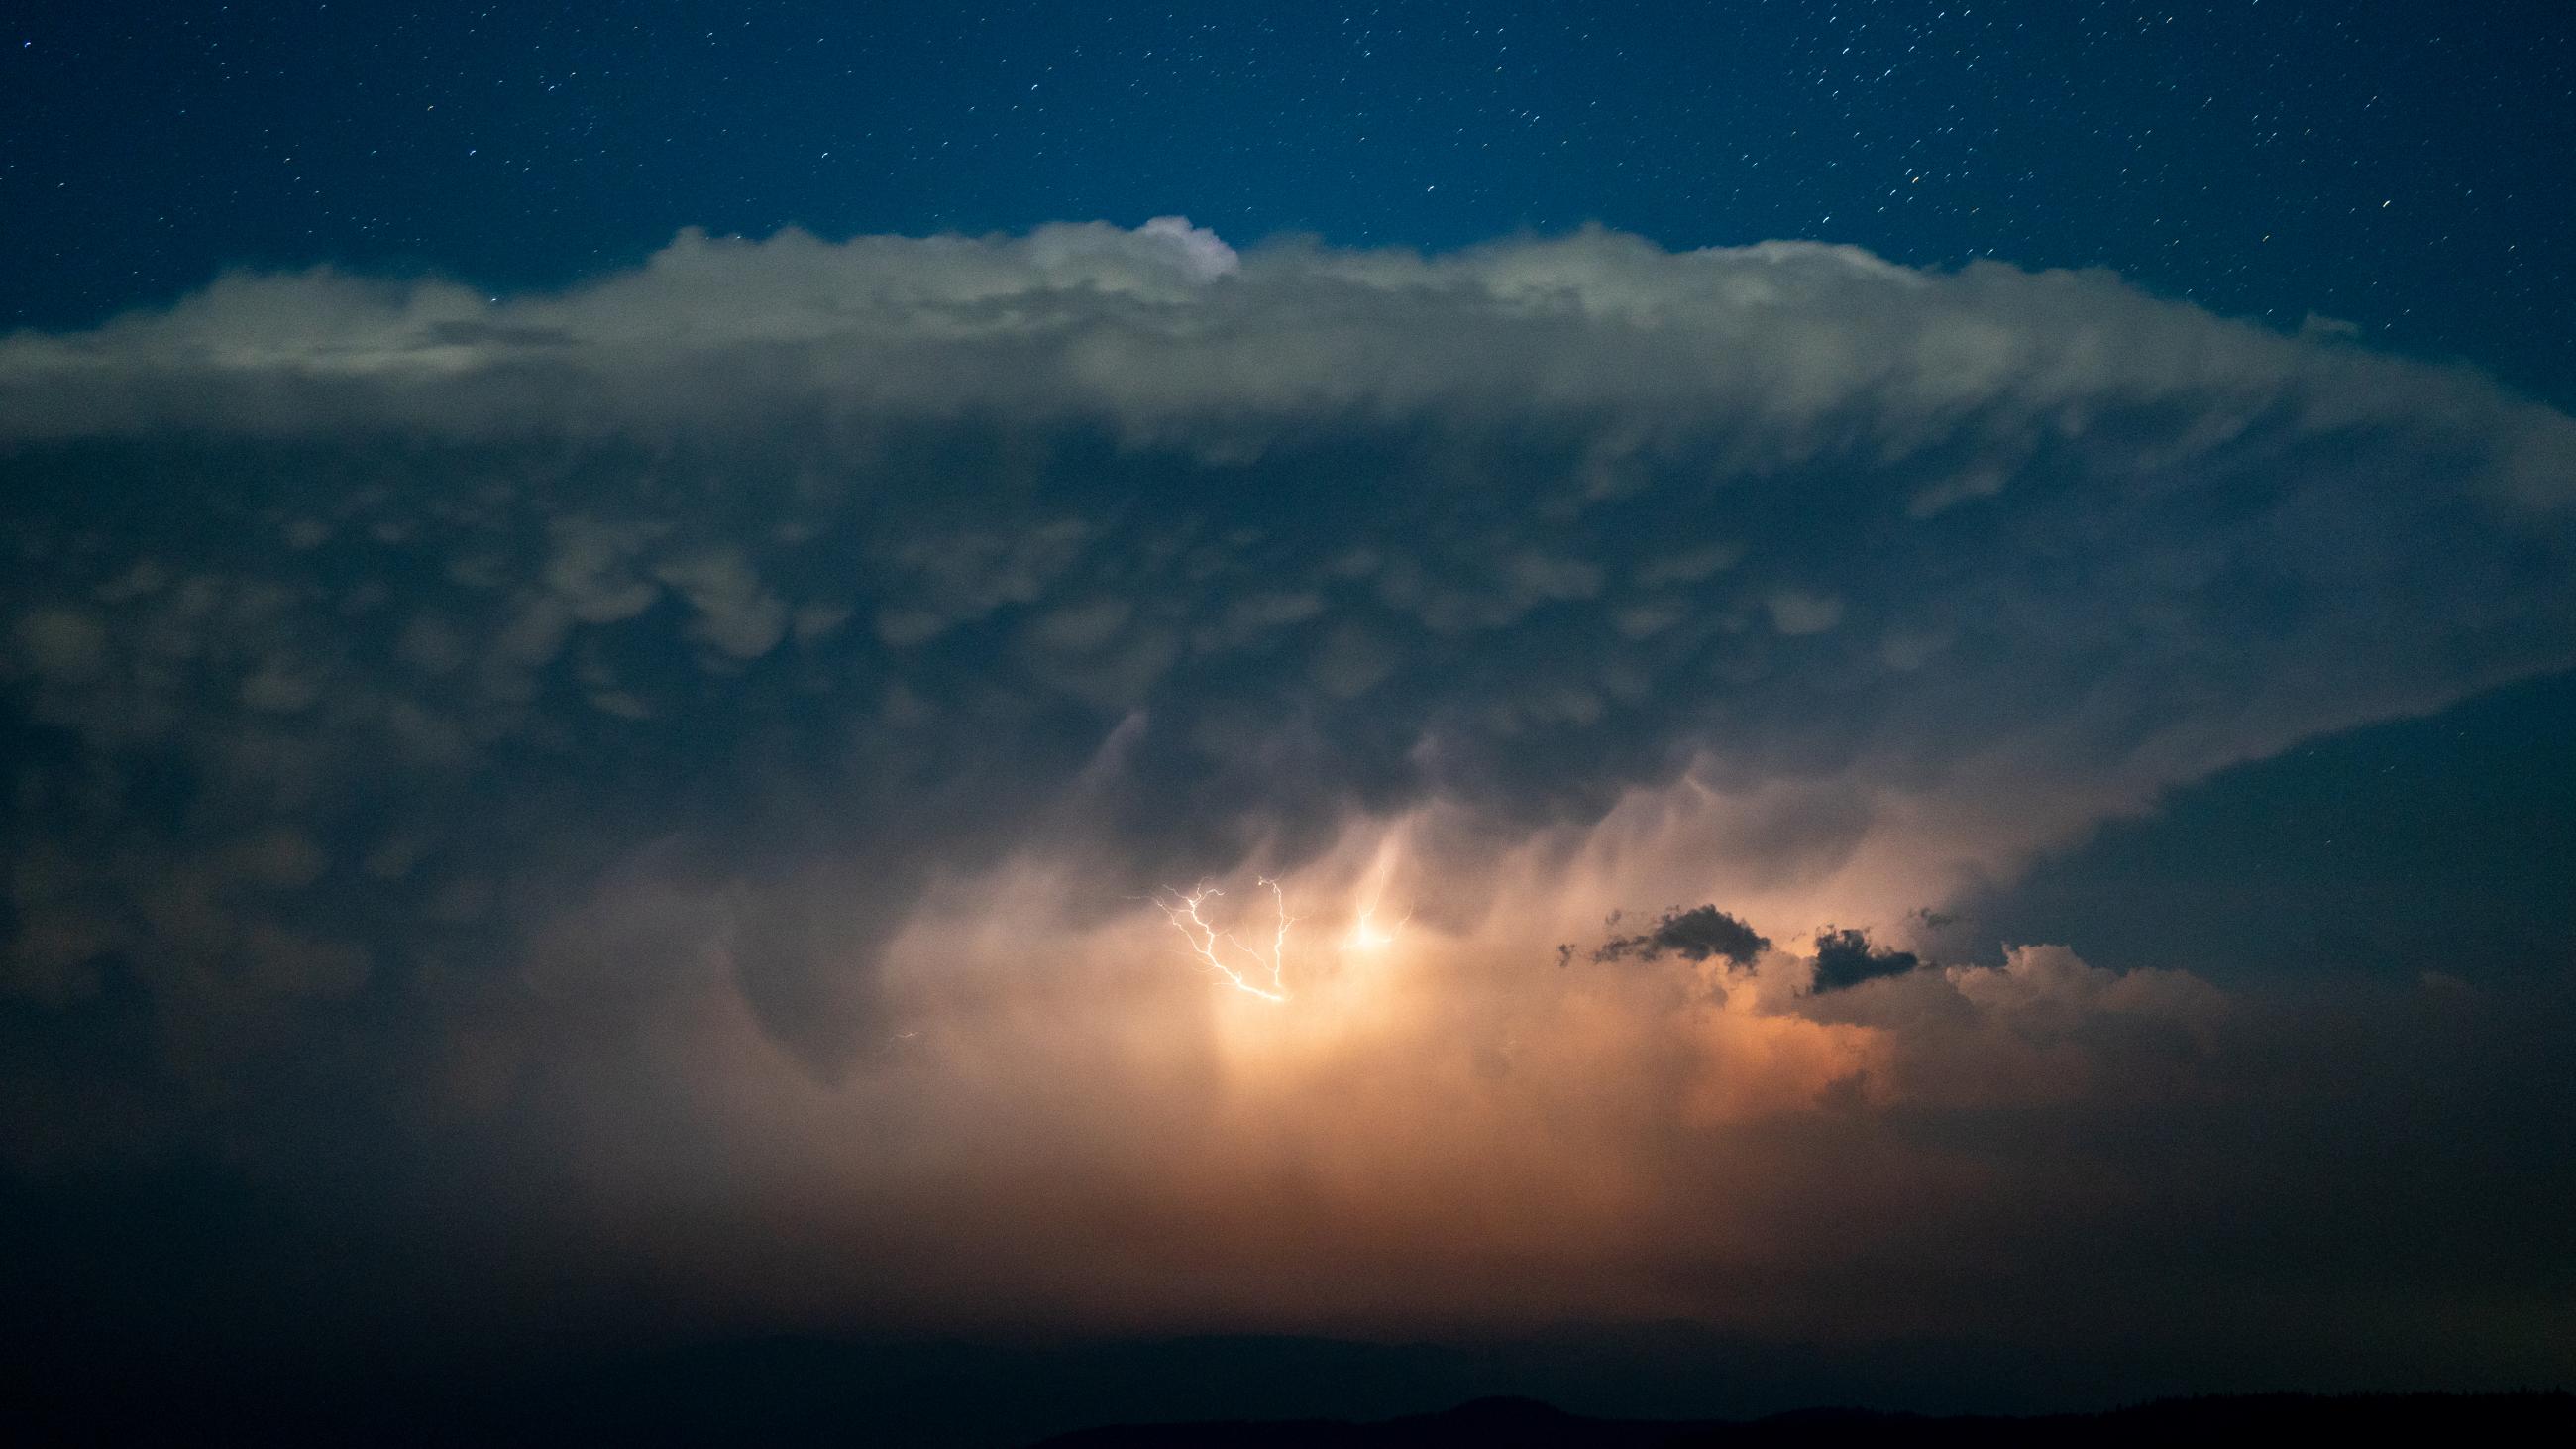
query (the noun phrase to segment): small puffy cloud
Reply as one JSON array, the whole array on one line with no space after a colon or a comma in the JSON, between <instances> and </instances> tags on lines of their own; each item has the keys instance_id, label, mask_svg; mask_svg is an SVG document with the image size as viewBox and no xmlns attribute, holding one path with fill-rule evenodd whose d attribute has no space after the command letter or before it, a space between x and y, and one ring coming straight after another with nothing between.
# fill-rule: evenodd
<instances>
[{"instance_id":1,"label":"small puffy cloud","mask_svg":"<svg viewBox=\"0 0 2576 1449\"><path fill-rule=\"evenodd\" d=\"M1770 941L1743 921L1711 904L1687 909L1674 908L1665 912L1648 931L1621 936L1615 935L1591 951L1588 958L1596 963L1622 960L1656 961L1669 953L1693 964L1719 958L1738 966L1748 966L1770 948Z\"/></svg>"},{"instance_id":2,"label":"small puffy cloud","mask_svg":"<svg viewBox=\"0 0 2576 1449\"><path fill-rule=\"evenodd\" d=\"M1924 963L1912 952L1873 945L1865 932L1854 927L1820 932L1814 941L1812 990L1819 994L1847 989L1869 981L1903 975Z\"/></svg>"}]
</instances>

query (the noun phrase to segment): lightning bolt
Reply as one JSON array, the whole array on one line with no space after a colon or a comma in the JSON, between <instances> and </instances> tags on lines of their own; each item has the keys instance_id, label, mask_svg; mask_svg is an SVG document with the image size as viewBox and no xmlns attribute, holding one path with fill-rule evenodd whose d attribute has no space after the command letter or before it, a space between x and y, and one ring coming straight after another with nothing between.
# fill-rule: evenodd
<instances>
[{"instance_id":1,"label":"lightning bolt","mask_svg":"<svg viewBox=\"0 0 2576 1449\"><path fill-rule=\"evenodd\" d=\"M1222 929L1204 918L1202 903L1225 893L1203 882L1188 893L1167 887L1150 899L1189 943L1194 954L1215 974L1236 990L1273 1003L1289 1000L1284 985L1284 960L1289 931L1299 918L1290 916L1285 907L1283 890L1277 881L1262 876L1257 883L1272 892L1276 920L1268 953L1244 944L1231 930ZM1229 962L1224 946L1231 946L1235 957L1250 964L1239 967Z\"/></svg>"}]
</instances>

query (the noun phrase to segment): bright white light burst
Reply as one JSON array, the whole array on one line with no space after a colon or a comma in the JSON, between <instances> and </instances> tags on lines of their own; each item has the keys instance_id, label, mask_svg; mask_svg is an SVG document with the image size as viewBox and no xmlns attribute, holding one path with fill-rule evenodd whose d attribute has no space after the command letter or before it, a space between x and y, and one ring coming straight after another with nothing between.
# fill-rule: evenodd
<instances>
[{"instance_id":1,"label":"bright white light burst","mask_svg":"<svg viewBox=\"0 0 2576 1449\"><path fill-rule=\"evenodd\" d=\"M1373 922L1376 908L1372 906L1361 910L1343 944L1346 950L1374 952L1384 949L1394 943L1396 933L1410 920L1410 908L1390 926L1380 930Z\"/></svg>"}]
</instances>

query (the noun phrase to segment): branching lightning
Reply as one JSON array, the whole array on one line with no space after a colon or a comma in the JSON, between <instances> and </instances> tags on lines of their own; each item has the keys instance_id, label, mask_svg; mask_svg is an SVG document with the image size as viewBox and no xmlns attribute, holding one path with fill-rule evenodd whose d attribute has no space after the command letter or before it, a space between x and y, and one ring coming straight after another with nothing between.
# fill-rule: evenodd
<instances>
[{"instance_id":1,"label":"branching lightning","mask_svg":"<svg viewBox=\"0 0 2576 1449\"><path fill-rule=\"evenodd\" d=\"M1268 953L1244 944L1231 930L1222 929L1207 920L1202 911L1203 902L1224 895L1221 890L1203 883L1187 893L1167 887L1151 899L1189 942L1195 955L1213 972L1236 990L1271 1002L1285 1002L1284 967L1289 931L1299 918L1287 914L1282 886L1265 876L1257 882L1272 892L1276 920ZM1228 946L1236 964L1229 963Z\"/></svg>"},{"instance_id":2,"label":"branching lightning","mask_svg":"<svg viewBox=\"0 0 2576 1449\"><path fill-rule=\"evenodd\" d=\"M1205 970L1233 989L1270 1002L1288 1001L1285 973L1291 928L1306 918L1289 914L1282 885L1275 878L1257 877L1257 884L1271 893L1273 913L1267 948L1246 943L1236 930L1208 919L1207 903L1226 894L1203 881L1188 892L1167 886L1149 898L1183 937ZM1412 914L1409 908L1391 925L1382 928L1374 922L1374 904L1359 911L1348 933L1334 943L1344 952L1376 953L1389 947Z\"/></svg>"}]
</instances>

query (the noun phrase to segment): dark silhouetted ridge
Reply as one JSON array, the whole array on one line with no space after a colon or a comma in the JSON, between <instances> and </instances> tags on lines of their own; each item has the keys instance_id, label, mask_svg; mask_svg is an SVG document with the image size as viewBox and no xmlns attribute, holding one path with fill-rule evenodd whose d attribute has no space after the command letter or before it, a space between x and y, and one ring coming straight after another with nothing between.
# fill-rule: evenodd
<instances>
[{"instance_id":1,"label":"dark silhouetted ridge","mask_svg":"<svg viewBox=\"0 0 2576 1449\"><path fill-rule=\"evenodd\" d=\"M1044 1449L1163 1449L1217 1444L1265 1449L1520 1449L1526 1445L1588 1449L1789 1449L1793 1446L1879 1445L1904 1446L2168 1445L2195 1442L2295 1442L2327 1435L2356 1441L2377 1436L2466 1438L2481 1443L2568 1443L2576 1432L2576 1395L2556 1392L2478 1395L2273 1395L2166 1400L2098 1414L1939 1417L1842 1409L1803 1410L1750 1421L1656 1422L1585 1418L1524 1398L1482 1398L1446 1412L1367 1423L1332 1421L1216 1422L1095 1428L1044 1440Z\"/></svg>"}]
</instances>

